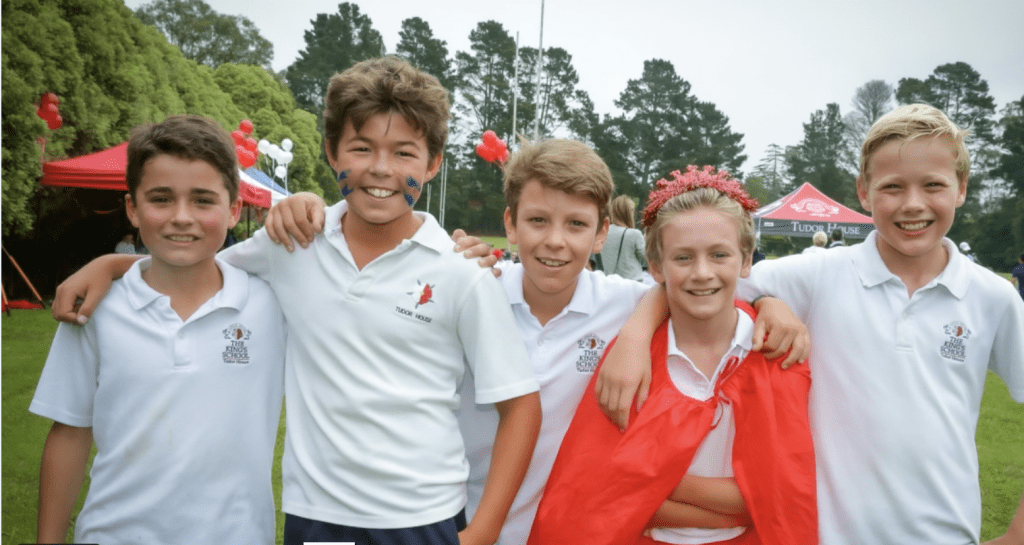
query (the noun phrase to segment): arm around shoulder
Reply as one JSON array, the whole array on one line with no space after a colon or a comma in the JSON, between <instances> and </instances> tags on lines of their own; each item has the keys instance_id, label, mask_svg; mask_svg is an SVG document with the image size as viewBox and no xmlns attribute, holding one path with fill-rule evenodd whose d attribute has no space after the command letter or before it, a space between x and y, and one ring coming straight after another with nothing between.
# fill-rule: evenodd
<instances>
[{"instance_id":1,"label":"arm around shoulder","mask_svg":"<svg viewBox=\"0 0 1024 545\"><path fill-rule=\"evenodd\" d=\"M75 325L81 325L86 323L99 303L107 293L113 281L124 275L136 261L145 257L141 255L127 254L108 254L94 259L68 278L57 287L51 310L54 318L59 321Z\"/></svg>"}]
</instances>

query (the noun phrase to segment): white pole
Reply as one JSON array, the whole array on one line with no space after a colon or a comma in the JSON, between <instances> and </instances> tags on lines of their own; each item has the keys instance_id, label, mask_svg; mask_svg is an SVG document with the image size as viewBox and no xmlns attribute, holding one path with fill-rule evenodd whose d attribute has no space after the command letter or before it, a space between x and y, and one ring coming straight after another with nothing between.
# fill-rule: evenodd
<instances>
[{"instance_id":1,"label":"white pole","mask_svg":"<svg viewBox=\"0 0 1024 545\"><path fill-rule=\"evenodd\" d=\"M514 97L513 108L512 133L509 142L509 146L511 149L515 145L517 126L517 113L518 91L518 70L519 32L517 31L515 56L514 65L514 70L513 93Z\"/></svg>"},{"instance_id":2,"label":"white pole","mask_svg":"<svg viewBox=\"0 0 1024 545\"><path fill-rule=\"evenodd\" d=\"M543 34L544 0L542 0L541 9L540 42L538 51L537 68L535 96L535 113L534 136L534 141L539 140L539 130L540 112L541 75L543 62Z\"/></svg>"},{"instance_id":3,"label":"white pole","mask_svg":"<svg viewBox=\"0 0 1024 545\"><path fill-rule=\"evenodd\" d=\"M445 222L446 191L447 181L447 160L444 160L442 168L442 183L440 201L440 224L443 230Z\"/></svg>"}]
</instances>

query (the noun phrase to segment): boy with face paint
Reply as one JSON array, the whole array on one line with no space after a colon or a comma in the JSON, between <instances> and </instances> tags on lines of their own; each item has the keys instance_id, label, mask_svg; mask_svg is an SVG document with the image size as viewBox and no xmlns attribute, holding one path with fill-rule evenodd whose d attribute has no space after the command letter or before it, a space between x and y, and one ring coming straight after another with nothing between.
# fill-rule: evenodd
<instances>
[{"instance_id":1,"label":"boy with face paint","mask_svg":"<svg viewBox=\"0 0 1024 545\"><path fill-rule=\"evenodd\" d=\"M540 424L538 385L529 366L507 299L491 271L452 251L453 243L431 215L412 212L423 185L437 173L447 135L448 94L437 80L394 56L362 62L331 79L325 99L325 148L345 199L326 210L326 228L299 252L272 243L265 230L219 254L225 260L266 280L278 295L288 326L285 380L287 427L283 471L282 510L286 513L285 544L319 541L402 545L494 543L528 465ZM468 466L455 412L458 387L467 373L472 374L477 401L494 403L502 419L495 440L497 452L481 505L467 525L464 512Z\"/></svg>"}]
</instances>

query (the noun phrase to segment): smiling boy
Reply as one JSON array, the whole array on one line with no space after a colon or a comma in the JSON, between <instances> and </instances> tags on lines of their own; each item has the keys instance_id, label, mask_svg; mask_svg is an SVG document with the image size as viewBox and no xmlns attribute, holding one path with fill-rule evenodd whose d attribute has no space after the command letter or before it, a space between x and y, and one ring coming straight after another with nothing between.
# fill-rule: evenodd
<instances>
[{"instance_id":1,"label":"smiling boy","mask_svg":"<svg viewBox=\"0 0 1024 545\"><path fill-rule=\"evenodd\" d=\"M82 328L60 324L29 411L55 420L44 449L40 479L38 542L63 543L93 440L97 447L88 493L74 529L76 543L179 543L272 544L276 536L271 474L283 389L284 320L268 285L215 258L229 228L237 222L242 202L237 195L239 181L233 142L215 122L196 116L177 116L134 130L128 146L126 209L153 258L136 262Z\"/></svg>"}]
</instances>

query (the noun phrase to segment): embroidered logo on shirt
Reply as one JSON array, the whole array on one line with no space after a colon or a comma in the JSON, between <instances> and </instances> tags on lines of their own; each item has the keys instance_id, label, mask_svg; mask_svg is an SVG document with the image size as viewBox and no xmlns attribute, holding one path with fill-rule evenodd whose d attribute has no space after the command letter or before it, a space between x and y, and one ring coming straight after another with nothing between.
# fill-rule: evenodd
<instances>
[{"instance_id":1,"label":"embroidered logo on shirt","mask_svg":"<svg viewBox=\"0 0 1024 545\"><path fill-rule=\"evenodd\" d=\"M577 340L577 346L582 352L576 362L576 368L578 372L585 373L593 373L596 368L607 342L591 334Z\"/></svg>"},{"instance_id":2,"label":"embroidered logo on shirt","mask_svg":"<svg viewBox=\"0 0 1024 545\"><path fill-rule=\"evenodd\" d=\"M433 286L429 284L424 284L417 279L417 288L413 291L405 293L413 296L414 308L417 309L422 305L433 302L433 288L436 284ZM400 306L396 306L395 311L403 315L415 318L426 323L430 323L432 318L418 313Z\"/></svg>"},{"instance_id":3,"label":"embroidered logo on shirt","mask_svg":"<svg viewBox=\"0 0 1024 545\"><path fill-rule=\"evenodd\" d=\"M250 363L247 347L245 341L249 340L252 332L240 323L236 323L223 330L224 338L229 341L222 354L223 360L225 364L235 364L244 365Z\"/></svg>"},{"instance_id":4,"label":"embroidered logo on shirt","mask_svg":"<svg viewBox=\"0 0 1024 545\"><path fill-rule=\"evenodd\" d=\"M965 361L966 351L966 345L965 341L969 339L972 333L968 327L963 322L957 321L953 321L943 327L943 332L949 337L943 344L940 349L940 354L944 357L961 363Z\"/></svg>"}]
</instances>

